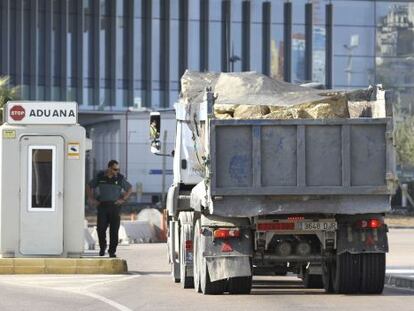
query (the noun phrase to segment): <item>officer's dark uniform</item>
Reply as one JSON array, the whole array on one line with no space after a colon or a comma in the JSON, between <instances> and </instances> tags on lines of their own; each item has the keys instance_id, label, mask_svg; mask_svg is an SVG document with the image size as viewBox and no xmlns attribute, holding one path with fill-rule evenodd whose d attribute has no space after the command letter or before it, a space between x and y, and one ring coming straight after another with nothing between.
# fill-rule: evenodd
<instances>
[{"instance_id":1,"label":"officer's dark uniform","mask_svg":"<svg viewBox=\"0 0 414 311\"><path fill-rule=\"evenodd\" d=\"M99 201L98 210L97 229L99 241L100 249L104 252L106 248L106 231L109 224L110 232L110 242L108 252L110 255L115 254L118 241L118 232L120 224L120 206L114 204L121 196L122 190L127 191L131 188L131 185L121 173L111 178L106 175L104 171L100 171L94 179L89 182L89 187L98 189L97 200Z\"/></svg>"}]
</instances>

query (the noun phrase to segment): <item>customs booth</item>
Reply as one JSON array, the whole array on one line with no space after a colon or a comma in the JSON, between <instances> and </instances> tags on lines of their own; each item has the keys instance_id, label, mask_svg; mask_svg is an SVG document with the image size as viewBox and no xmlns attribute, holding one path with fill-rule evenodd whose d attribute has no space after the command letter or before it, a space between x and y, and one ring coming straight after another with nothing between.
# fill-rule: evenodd
<instances>
[{"instance_id":1,"label":"customs booth","mask_svg":"<svg viewBox=\"0 0 414 311\"><path fill-rule=\"evenodd\" d=\"M4 123L1 127L0 146L0 257L80 257L84 247L84 219L85 151L90 144L86 137L84 128L78 124L77 104L73 102L39 102L16 101L7 103L3 112Z\"/></svg>"}]
</instances>

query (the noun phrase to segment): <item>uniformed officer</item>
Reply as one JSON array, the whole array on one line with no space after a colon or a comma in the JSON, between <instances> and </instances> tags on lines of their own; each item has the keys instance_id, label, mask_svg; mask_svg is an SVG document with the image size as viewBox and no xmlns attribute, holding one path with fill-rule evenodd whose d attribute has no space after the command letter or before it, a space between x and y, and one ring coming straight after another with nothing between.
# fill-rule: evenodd
<instances>
[{"instance_id":1,"label":"uniformed officer","mask_svg":"<svg viewBox=\"0 0 414 311\"><path fill-rule=\"evenodd\" d=\"M116 250L118 242L118 232L120 224L120 213L121 205L126 202L132 191L131 185L122 174L119 173L119 164L115 159L108 162L106 171L99 172L96 177L89 182L86 189L89 203L92 206L97 206L98 213L97 222L97 228L100 250L99 255L104 256L107 244L106 241L106 231L109 224L110 232L110 242L108 252L110 257L116 257ZM98 189L97 193L95 193L94 189Z\"/></svg>"},{"instance_id":2,"label":"uniformed officer","mask_svg":"<svg viewBox=\"0 0 414 311\"><path fill-rule=\"evenodd\" d=\"M157 124L156 120L153 120L150 125L150 139L153 141L157 141L155 140L159 139L159 134L161 133L159 133L157 128Z\"/></svg>"}]
</instances>

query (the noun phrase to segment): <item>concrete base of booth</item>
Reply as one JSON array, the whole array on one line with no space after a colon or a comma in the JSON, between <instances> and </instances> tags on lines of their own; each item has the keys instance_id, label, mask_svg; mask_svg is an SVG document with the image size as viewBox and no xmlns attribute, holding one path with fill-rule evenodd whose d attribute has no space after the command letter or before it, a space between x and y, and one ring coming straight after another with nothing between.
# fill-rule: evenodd
<instances>
[{"instance_id":1,"label":"concrete base of booth","mask_svg":"<svg viewBox=\"0 0 414 311\"><path fill-rule=\"evenodd\" d=\"M126 260L115 258L111 259L107 258L0 258L0 274L123 274L128 272L127 264Z\"/></svg>"}]
</instances>

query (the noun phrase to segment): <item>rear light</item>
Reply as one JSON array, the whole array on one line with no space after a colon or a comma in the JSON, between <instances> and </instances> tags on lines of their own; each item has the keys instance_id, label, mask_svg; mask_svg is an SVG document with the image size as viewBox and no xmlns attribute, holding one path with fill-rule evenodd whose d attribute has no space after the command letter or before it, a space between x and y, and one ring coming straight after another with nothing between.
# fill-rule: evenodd
<instances>
[{"instance_id":1,"label":"rear light","mask_svg":"<svg viewBox=\"0 0 414 311\"><path fill-rule=\"evenodd\" d=\"M191 251L193 248L193 241L191 240L186 240L185 243L185 247L186 251Z\"/></svg>"},{"instance_id":2,"label":"rear light","mask_svg":"<svg viewBox=\"0 0 414 311\"><path fill-rule=\"evenodd\" d=\"M257 226L257 230L260 231L266 231L285 230L294 230L295 228L295 223L259 223Z\"/></svg>"},{"instance_id":3,"label":"rear light","mask_svg":"<svg viewBox=\"0 0 414 311\"><path fill-rule=\"evenodd\" d=\"M381 220L377 219L369 219L367 220L361 220L356 223L356 225L358 228L365 229L376 229L382 227L383 223Z\"/></svg>"},{"instance_id":4,"label":"rear light","mask_svg":"<svg viewBox=\"0 0 414 311\"><path fill-rule=\"evenodd\" d=\"M240 230L238 229L217 229L216 231L215 229L213 234L215 239L222 239L235 238L239 238L240 236Z\"/></svg>"}]
</instances>

